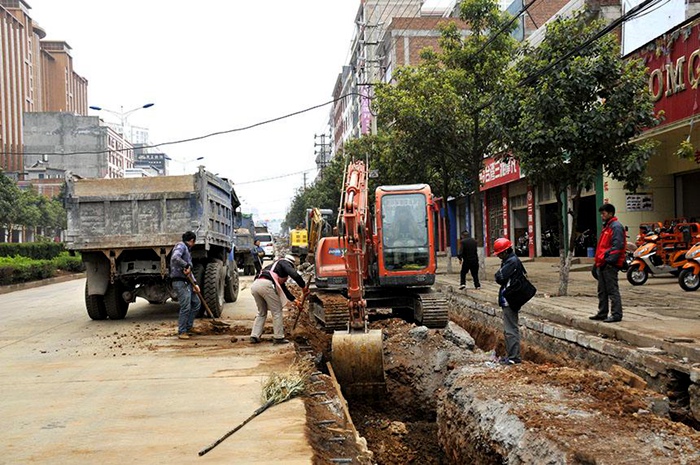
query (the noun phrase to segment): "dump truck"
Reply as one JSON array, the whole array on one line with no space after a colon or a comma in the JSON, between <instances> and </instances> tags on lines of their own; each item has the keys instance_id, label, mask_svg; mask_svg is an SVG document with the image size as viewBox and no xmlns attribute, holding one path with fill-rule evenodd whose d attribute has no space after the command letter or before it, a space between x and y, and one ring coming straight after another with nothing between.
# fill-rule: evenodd
<instances>
[{"instance_id":1,"label":"dump truck","mask_svg":"<svg viewBox=\"0 0 700 465\"><path fill-rule=\"evenodd\" d=\"M243 270L243 275L254 275L255 271L253 251L255 236L255 229L252 214L237 214L235 219L234 242L235 246L234 253L236 263L238 268Z\"/></svg>"},{"instance_id":2,"label":"dump truck","mask_svg":"<svg viewBox=\"0 0 700 465\"><path fill-rule=\"evenodd\" d=\"M80 253L86 269L85 304L89 317L95 320L116 320L125 318L130 303L139 297L155 305L176 298L169 276L170 254L175 244L181 240L183 233L189 230L196 233L196 243L192 249L193 272L205 300L215 317L220 316L225 302L232 302L237 299L239 288L237 268L232 257L234 211L240 204L231 182L208 172L203 167L193 175L129 178L68 180L66 201L67 217L66 246L69 251Z\"/></svg>"}]
</instances>

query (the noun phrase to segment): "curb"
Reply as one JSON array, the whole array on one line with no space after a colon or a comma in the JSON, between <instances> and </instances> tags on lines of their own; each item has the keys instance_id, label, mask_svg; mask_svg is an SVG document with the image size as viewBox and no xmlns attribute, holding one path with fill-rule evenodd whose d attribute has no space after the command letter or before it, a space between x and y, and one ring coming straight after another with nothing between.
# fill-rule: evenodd
<instances>
[{"instance_id":1,"label":"curb","mask_svg":"<svg viewBox=\"0 0 700 465\"><path fill-rule=\"evenodd\" d=\"M0 295L22 290L34 288L52 284L60 283L82 278L86 277L84 272L82 273L78 273L40 280L1 286L0 287Z\"/></svg>"}]
</instances>

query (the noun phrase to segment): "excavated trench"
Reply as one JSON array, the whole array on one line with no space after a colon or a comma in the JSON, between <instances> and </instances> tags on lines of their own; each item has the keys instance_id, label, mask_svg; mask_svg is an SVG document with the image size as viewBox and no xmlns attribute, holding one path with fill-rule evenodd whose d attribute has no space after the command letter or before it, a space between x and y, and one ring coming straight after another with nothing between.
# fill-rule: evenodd
<instances>
[{"instance_id":1,"label":"excavated trench","mask_svg":"<svg viewBox=\"0 0 700 465\"><path fill-rule=\"evenodd\" d=\"M582 463L700 463L700 433L679 421L693 424L684 395L690 382L680 372L675 380L671 375L652 390L642 378L621 367L604 371L595 369L611 365L596 352L573 347L562 347L562 343L524 333L522 365L505 367L497 363L497 355L503 354L503 339L499 316L480 320L467 313L462 302L452 301L452 321L445 330L432 330L392 318L374 320L370 326L383 332L387 393L382 397L344 400L333 380L329 337L305 318L300 318L292 334L299 352L313 357L319 370L311 393L306 400L309 437L316 453L314 463L419 464ZM670 397L658 394L665 389Z\"/></svg>"}]
</instances>

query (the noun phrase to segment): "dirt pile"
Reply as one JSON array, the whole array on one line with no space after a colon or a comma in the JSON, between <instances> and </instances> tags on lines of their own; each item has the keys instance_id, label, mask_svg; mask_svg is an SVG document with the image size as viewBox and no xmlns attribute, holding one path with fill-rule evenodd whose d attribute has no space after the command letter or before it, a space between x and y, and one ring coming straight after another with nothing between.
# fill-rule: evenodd
<instances>
[{"instance_id":1,"label":"dirt pile","mask_svg":"<svg viewBox=\"0 0 700 465\"><path fill-rule=\"evenodd\" d=\"M528 363L506 367L498 364L493 353L474 349L474 341L468 333L452 322L446 330L430 330L396 319L381 319L371 322L371 329L382 329L384 337L384 360L388 386L385 397L378 399L348 399L353 424L373 454L373 462L380 464L412 463L431 464L464 463L623 463L700 463L700 434L688 427L668 420L668 401L652 391L633 389L622 383L622 377L598 371ZM333 428L347 428L338 411L339 399L324 395L321 400L310 398L307 407L310 436L318 455L316 463L326 463L330 457L362 457L362 447L348 438L341 444L328 442L329 433L318 428L318 421L335 420ZM321 370L330 356L330 337L318 329L302 314L293 336L300 350L315 354ZM286 321L291 324L296 312L290 312Z\"/></svg>"},{"instance_id":2,"label":"dirt pile","mask_svg":"<svg viewBox=\"0 0 700 465\"><path fill-rule=\"evenodd\" d=\"M518 366L504 367L488 361L459 368L447 379L446 388L438 403L438 418L440 443L454 462L468 461L472 463L547 463L634 464L648 462L656 464L683 464L700 463L700 434L688 427L662 417L667 411L667 401L651 391L634 389L624 385L620 380L604 372L524 363Z\"/></svg>"}]
</instances>

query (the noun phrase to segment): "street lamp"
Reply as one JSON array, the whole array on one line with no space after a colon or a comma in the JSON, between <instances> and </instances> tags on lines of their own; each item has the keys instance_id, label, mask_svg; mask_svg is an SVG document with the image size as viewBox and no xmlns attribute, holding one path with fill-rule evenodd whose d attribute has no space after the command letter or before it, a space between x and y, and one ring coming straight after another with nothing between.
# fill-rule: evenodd
<instances>
[{"instance_id":1,"label":"street lamp","mask_svg":"<svg viewBox=\"0 0 700 465\"><path fill-rule=\"evenodd\" d=\"M89 106L90 109L110 113L120 118L121 125L122 137L126 138L126 125L128 117L135 112L141 109L149 108L155 105L152 103L148 103L141 106L132 109L128 111L123 111L123 106L120 106L120 110L119 112L112 110L107 109L99 106ZM131 139L131 137L128 138Z\"/></svg>"},{"instance_id":2,"label":"street lamp","mask_svg":"<svg viewBox=\"0 0 700 465\"><path fill-rule=\"evenodd\" d=\"M183 167L183 174L185 174L187 165L192 162L202 160L204 159L204 156L193 158L181 160L177 160L172 158L168 156L165 156L165 159L169 161L178 162L176 163L181 163Z\"/></svg>"}]
</instances>

